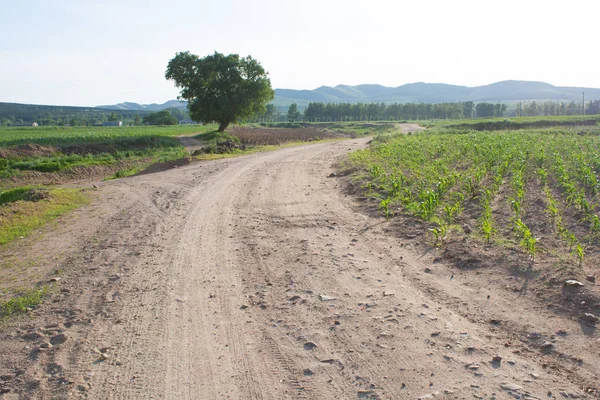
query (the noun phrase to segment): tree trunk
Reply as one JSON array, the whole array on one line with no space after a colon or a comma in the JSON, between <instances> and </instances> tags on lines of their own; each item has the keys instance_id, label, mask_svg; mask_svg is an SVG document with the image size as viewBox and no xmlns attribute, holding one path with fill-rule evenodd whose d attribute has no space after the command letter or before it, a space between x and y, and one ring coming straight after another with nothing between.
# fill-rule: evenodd
<instances>
[{"instance_id":1,"label":"tree trunk","mask_svg":"<svg viewBox=\"0 0 600 400\"><path fill-rule=\"evenodd\" d=\"M228 121L222 121L218 123L220 124L219 125L218 132L224 132L227 127L228 127L229 123Z\"/></svg>"}]
</instances>

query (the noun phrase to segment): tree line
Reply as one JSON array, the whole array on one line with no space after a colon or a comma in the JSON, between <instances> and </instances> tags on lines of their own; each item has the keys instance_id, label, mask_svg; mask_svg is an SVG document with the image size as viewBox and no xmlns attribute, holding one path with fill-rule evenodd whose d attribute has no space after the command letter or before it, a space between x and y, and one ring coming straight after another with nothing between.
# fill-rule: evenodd
<instances>
[{"instance_id":1,"label":"tree line","mask_svg":"<svg viewBox=\"0 0 600 400\"><path fill-rule=\"evenodd\" d=\"M304 110L300 112L296 103L291 104L285 117L290 121L300 120L308 122L362 121L372 121L387 120L391 121L412 120L451 119L494 117L503 117L508 107L504 104L480 103L476 104L471 101L467 102L445 103L395 103L391 104L379 103L334 103L310 102ZM272 120L274 115L265 113L256 119Z\"/></svg>"},{"instance_id":2,"label":"tree line","mask_svg":"<svg viewBox=\"0 0 600 400\"><path fill-rule=\"evenodd\" d=\"M35 122L41 126L87 126L100 125L106 122L121 121L126 125L135 125L148 124L155 119L151 118L155 114L147 111L125 110L113 110L89 107L48 106L42 105L31 105L12 103L0 103L0 126L30 126ZM188 111L180 108L171 108L167 110L171 118L167 118L170 123L182 121L191 122ZM159 117L158 121L166 121L167 117L163 113Z\"/></svg>"},{"instance_id":3,"label":"tree line","mask_svg":"<svg viewBox=\"0 0 600 400\"><path fill-rule=\"evenodd\" d=\"M550 116L583 115L581 103L551 102L553 101L517 103L509 108L505 103L496 103L467 101L451 103L395 103L391 104L379 103L334 103L310 102L304 110L300 110L296 103L291 104L286 113L278 112L274 105L268 103L266 112L251 118L248 122L302 121L308 122L365 121L378 121L387 120L392 121L411 120L462 119L496 117L533 116ZM600 114L600 100L586 102L585 107L585 115Z\"/></svg>"},{"instance_id":4,"label":"tree line","mask_svg":"<svg viewBox=\"0 0 600 400\"><path fill-rule=\"evenodd\" d=\"M592 101L589 101L585 104L573 101L569 102L556 102L550 101L538 102L534 101L521 103L517 103L515 114L517 116L555 116L578 115L584 114L589 115L595 115L600 114L600 100L596 100Z\"/></svg>"}]
</instances>

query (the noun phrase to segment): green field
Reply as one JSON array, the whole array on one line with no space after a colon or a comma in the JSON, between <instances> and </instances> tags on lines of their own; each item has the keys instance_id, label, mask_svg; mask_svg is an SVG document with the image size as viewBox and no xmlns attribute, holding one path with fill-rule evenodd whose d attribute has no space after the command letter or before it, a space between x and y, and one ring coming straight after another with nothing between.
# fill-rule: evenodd
<instances>
[{"instance_id":1,"label":"green field","mask_svg":"<svg viewBox=\"0 0 600 400\"><path fill-rule=\"evenodd\" d=\"M166 161L183 157L187 155L176 136L205 132L215 128L211 125L185 125L183 126L148 127L48 127L6 128L0 129L0 178L8 178L21 175L27 171L46 172L59 172L83 166L108 166L122 164L129 168L128 163L141 162L146 165L151 162ZM7 188L6 184L0 184L0 188Z\"/></svg>"},{"instance_id":2,"label":"green field","mask_svg":"<svg viewBox=\"0 0 600 400\"><path fill-rule=\"evenodd\" d=\"M512 118L487 118L456 120L447 119L427 121L415 121L415 123L420 123L424 126L466 130L499 130L514 129L537 128L551 127L560 126L564 127L571 126L580 126L585 125L589 126L598 125L600 122L600 115L575 115L573 116L524 117Z\"/></svg>"},{"instance_id":3,"label":"green field","mask_svg":"<svg viewBox=\"0 0 600 400\"><path fill-rule=\"evenodd\" d=\"M600 230L600 182L597 175L600 170L600 126L579 126L478 132L466 129L433 128L421 134L411 135L380 136L371 148L353 153L350 157L348 168L355 170L355 180L367 196L376 200L381 213L389 218L397 215L421 220L429 229L432 242L441 247L449 237L462 236L464 223L472 229L471 238L486 244L512 247L532 262L541 254L558 256L560 260L582 267L588 258L597 259Z\"/></svg>"},{"instance_id":4,"label":"green field","mask_svg":"<svg viewBox=\"0 0 600 400\"><path fill-rule=\"evenodd\" d=\"M216 125L186 125L164 126L134 126L112 127L13 127L0 128L0 147L13 146L32 143L51 146L65 146L86 143L116 143L126 140L153 137L175 137L181 135L189 135L214 130Z\"/></svg>"}]
</instances>

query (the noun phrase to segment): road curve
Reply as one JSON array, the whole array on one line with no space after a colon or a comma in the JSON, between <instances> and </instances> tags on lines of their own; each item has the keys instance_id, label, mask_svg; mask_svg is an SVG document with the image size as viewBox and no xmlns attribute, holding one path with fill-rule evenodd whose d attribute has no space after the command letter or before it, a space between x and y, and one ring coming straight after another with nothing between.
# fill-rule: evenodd
<instances>
[{"instance_id":1,"label":"road curve","mask_svg":"<svg viewBox=\"0 0 600 400\"><path fill-rule=\"evenodd\" d=\"M341 191L339 178L327 178L342 155L366 145L367 138L289 148L237 158L192 164L160 173L143 175L101 184L98 202L89 211L102 214L84 247L70 258L71 266L64 285L70 289L59 312L68 340L50 356L42 355L33 371L42 383L31 393L61 397L76 396L98 399L332 399L372 398L395 399L431 396L450 398L489 398L507 392L545 398L550 388L579 394L587 382L597 378L597 371L579 366L576 373L559 368L549 371L541 366L548 361L518 340L512 332L489 324L487 320L511 308L514 298L487 290L466 275L451 276L439 265L432 275L422 271L433 263L431 255L418 253L409 242L386 235L387 221L359 213L353 200ZM50 364L59 366L71 384L61 387L43 381ZM549 315L542 309L536 312L537 330L552 329ZM527 315L510 316L512 325L528 326ZM500 354L505 360L494 365L491 359ZM485 299L489 292L499 299L491 303ZM577 330L564 320L565 328Z\"/></svg>"}]
</instances>

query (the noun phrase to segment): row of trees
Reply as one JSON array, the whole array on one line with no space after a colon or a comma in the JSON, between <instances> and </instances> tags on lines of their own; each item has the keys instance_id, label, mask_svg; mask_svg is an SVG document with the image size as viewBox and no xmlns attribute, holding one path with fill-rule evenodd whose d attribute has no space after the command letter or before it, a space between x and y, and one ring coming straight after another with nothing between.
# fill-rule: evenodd
<instances>
[{"instance_id":1,"label":"row of trees","mask_svg":"<svg viewBox=\"0 0 600 400\"><path fill-rule=\"evenodd\" d=\"M427 103L407 103L403 104L397 103L390 104L380 103L332 103L310 102L304 112L300 113L296 104L291 104L286 115L289 121L302 120L309 122L354 121L371 121L388 120L392 121L405 120L455 119L482 117L503 117L508 107L504 104L480 103L468 102L431 104Z\"/></svg>"},{"instance_id":2,"label":"row of trees","mask_svg":"<svg viewBox=\"0 0 600 400\"><path fill-rule=\"evenodd\" d=\"M373 121L388 120L392 121L405 120L458 119L515 116L554 116L577 115L583 114L583 108L581 103L570 102L570 103L549 101L543 102L531 102L519 103L509 111L507 104L482 102L478 103L469 101L465 102L429 104L425 103L386 104L382 103L333 103L311 102L303 112L299 111L296 102L290 106L286 115L288 121L326 122L335 121ZM585 115L600 114L600 100L596 100L585 103ZM265 120L267 116L263 115L255 119Z\"/></svg>"},{"instance_id":3,"label":"row of trees","mask_svg":"<svg viewBox=\"0 0 600 400\"><path fill-rule=\"evenodd\" d=\"M600 100L596 100L594 101L589 101L584 105L581 103L572 101L568 103L562 102L555 102L551 101L539 102L534 101L517 104L515 112L516 116L554 116L575 115L579 115L583 114L590 115L600 114Z\"/></svg>"}]
</instances>

